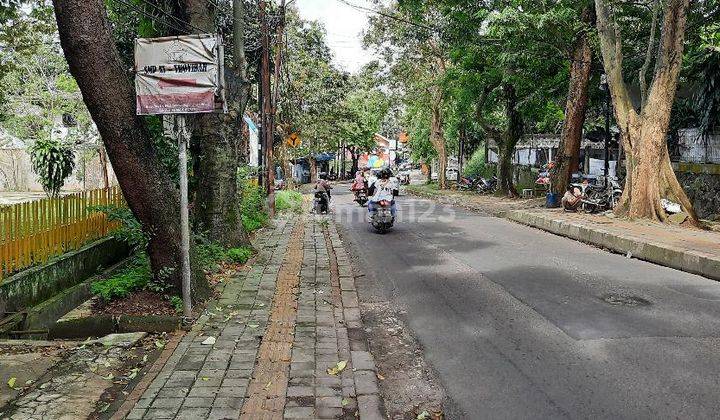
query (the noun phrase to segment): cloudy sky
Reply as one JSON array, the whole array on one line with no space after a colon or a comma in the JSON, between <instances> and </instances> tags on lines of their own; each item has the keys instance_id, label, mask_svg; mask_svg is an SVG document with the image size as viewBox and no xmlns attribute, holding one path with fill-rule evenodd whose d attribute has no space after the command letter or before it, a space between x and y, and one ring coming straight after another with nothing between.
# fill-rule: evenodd
<instances>
[{"instance_id":1,"label":"cloudy sky","mask_svg":"<svg viewBox=\"0 0 720 420\"><path fill-rule=\"evenodd\" d=\"M341 68L352 72L357 70L373 58L372 54L362 48L361 33L367 23L367 12L360 11L337 0L296 0L295 3L302 17L309 20L315 20L323 23L327 31L327 42L334 54L336 62ZM361 6L372 7L370 0L346 0L350 3Z\"/></svg>"}]
</instances>

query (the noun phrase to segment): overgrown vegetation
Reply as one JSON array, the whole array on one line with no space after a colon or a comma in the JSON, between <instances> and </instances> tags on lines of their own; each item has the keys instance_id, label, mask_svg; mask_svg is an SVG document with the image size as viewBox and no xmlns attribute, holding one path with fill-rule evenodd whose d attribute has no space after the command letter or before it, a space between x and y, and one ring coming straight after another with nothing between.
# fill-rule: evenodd
<instances>
[{"instance_id":1,"label":"overgrown vegetation","mask_svg":"<svg viewBox=\"0 0 720 420\"><path fill-rule=\"evenodd\" d=\"M91 288L92 292L107 302L124 298L134 292L144 289L160 294L167 293L170 284L165 279L173 273L159 270L157 278L153 278L148 257L144 250L148 241L139 224L128 208L114 206L93 206L92 210L105 213L110 221L120 221L121 227L114 233L117 238L129 244L136 253L130 264L109 278L94 283ZM244 264L253 255L253 250L248 247L226 249L219 244L208 241L203 236L195 236L194 240L196 244L194 262L200 266L204 271L211 271L216 270L220 262L230 262ZM182 301L176 302L177 296L167 296L174 306L182 308Z\"/></svg>"},{"instance_id":2,"label":"overgrown vegetation","mask_svg":"<svg viewBox=\"0 0 720 420\"><path fill-rule=\"evenodd\" d=\"M463 176L474 178L478 177L489 178L494 174L495 170L494 165L487 165L485 162L486 160L484 147L479 147L474 153L463 169Z\"/></svg>"},{"instance_id":3,"label":"overgrown vegetation","mask_svg":"<svg viewBox=\"0 0 720 420\"><path fill-rule=\"evenodd\" d=\"M302 194L297 191L292 191L286 190L284 191L278 191L275 198L276 200L275 204L276 206L276 210L279 212L285 211L293 213L298 214L302 213L302 207L303 199Z\"/></svg>"},{"instance_id":4,"label":"overgrown vegetation","mask_svg":"<svg viewBox=\"0 0 720 420\"><path fill-rule=\"evenodd\" d=\"M238 180L238 189L241 199L240 209L243 226L248 233L259 229L265 226L268 221L268 215L266 209L266 197L262 189L254 183L254 179L251 175L249 168L245 167L239 171Z\"/></svg>"},{"instance_id":5,"label":"overgrown vegetation","mask_svg":"<svg viewBox=\"0 0 720 420\"><path fill-rule=\"evenodd\" d=\"M131 263L110 278L93 283L91 287L91 292L100 297L104 302L125 298L134 292L145 288L150 280L151 274L149 259L145 253L141 253L132 258Z\"/></svg>"},{"instance_id":6,"label":"overgrown vegetation","mask_svg":"<svg viewBox=\"0 0 720 420\"><path fill-rule=\"evenodd\" d=\"M120 240L128 244L133 250L138 251L144 250L147 245L147 238L138 221L127 207L111 205L105 206L91 206L88 210L104 213L110 222L120 222L120 228L115 231L113 235Z\"/></svg>"}]
</instances>

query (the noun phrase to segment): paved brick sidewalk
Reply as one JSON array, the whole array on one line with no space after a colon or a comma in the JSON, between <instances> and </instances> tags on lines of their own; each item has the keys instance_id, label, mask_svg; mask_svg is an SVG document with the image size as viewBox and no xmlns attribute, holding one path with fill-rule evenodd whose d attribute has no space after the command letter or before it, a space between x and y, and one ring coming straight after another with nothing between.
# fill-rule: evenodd
<instances>
[{"instance_id":1,"label":"paved brick sidewalk","mask_svg":"<svg viewBox=\"0 0 720 420\"><path fill-rule=\"evenodd\" d=\"M225 284L218 302L210 305L208 310L179 344L163 368L128 414L127 419L224 419L345 418L382 419L374 361L366 346L350 262L333 223L325 217L300 216L289 220L278 220L274 229L267 232L254 243L260 254L256 263ZM326 371L342 361L347 363L346 369L333 376ZM216 339L215 345L202 344L209 336Z\"/></svg>"}]
</instances>

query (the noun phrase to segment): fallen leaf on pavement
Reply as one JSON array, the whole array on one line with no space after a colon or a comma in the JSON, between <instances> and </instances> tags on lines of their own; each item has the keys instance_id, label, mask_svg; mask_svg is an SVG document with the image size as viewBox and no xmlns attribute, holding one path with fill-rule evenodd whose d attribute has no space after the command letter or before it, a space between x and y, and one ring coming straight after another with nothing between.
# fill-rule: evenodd
<instances>
[{"instance_id":1,"label":"fallen leaf on pavement","mask_svg":"<svg viewBox=\"0 0 720 420\"><path fill-rule=\"evenodd\" d=\"M216 342L216 338L214 337L208 337L208 338L204 340L201 344L204 345L214 345Z\"/></svg>"},{"instance_id":2,"label":"fallen leaf on pavement","mask_svg":"<svg viewBox=\"0 0 720 420\"><path fill-rule=\"evenodd\" d=\"M339 362L336 365L331 368L327 368L327 373L334 376L340 373L345 369L347 365L347 362L348 361L344 360Z\"/></svg>"},{"instance_id":3,"label":"fallen leaf on pavement","mask_svg":"<svg viewBox=\"0 0 720 420\"><path fill-rule=\"evenodd\" d=\"M7 382L8 387L12 389L15 389L15 385L17 378L15 377L11 377Z\"/></svg>"},{"instance_id":4,"label":"fallen leaf on pavement","mask_svg":"<svg viewBox=\"0 0 720 420\"><path fill-rule=\"evenodd\" d=\"M416 418L418 420L425 420L430 419L430 415L428 411L423 411L423 412L419 414Z\"/></svg>"},{"instance_id":5,"label":"fallen leaf on pavement","mask_svg":"<svg viewBox=\"0 0 720 420\"><path fill-rule=\"evenodd\" d=\"M380 380L385 380L385 378L382 374L378 373L377 374L377 378Z\"/></svg>"}]
</instances>

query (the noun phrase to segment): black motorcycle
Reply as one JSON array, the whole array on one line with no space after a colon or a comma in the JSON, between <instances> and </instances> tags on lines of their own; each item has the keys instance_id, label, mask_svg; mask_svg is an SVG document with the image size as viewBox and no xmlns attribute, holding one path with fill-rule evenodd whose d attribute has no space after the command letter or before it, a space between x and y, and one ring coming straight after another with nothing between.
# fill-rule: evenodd
<instances>
[{"instance_id":1,"label":"black motorcycle","mask_svg":"<svg viewBox=\"0 0 720 420\"><path fill-rule=\"evenodd\" d=\"M375 211L370 214L370 223L378 233L385 233L393 227L394 221L394 217L392 214L392 203L387 200L383 200L376 203Z\"/></svg>"},{"instance_id":2,"label":"black motorcycle","mask_svg":"<svg viewBox=\"0 0 720 420\"><path fill-rule=\"evenodd\" d=\"M313 209L315 214L327 214L329 210L329 197L327 191L323 190L315 190L314 197L314 204Z\"/></svg>"},{"instance_id":3,"label":"black motorcycle","mask_svg":"<svg viewBox=\"0 0 720 420\"><path fill-rule=\"evenodd\" d=\"M491 178L480 178L477 182L477 192L485 194L492 193L497 189L497 184L498 180L496 176L492 176Z\"/></svg>"},{"instance_id":4,"label":"black motorcycle","mask_svg":"<svg viewBox=\"0 0 720 420\"><path fill-rule=\"evenodd\" d=\"M358 203L361 207L363 207L367 204L368 200L368 196L367 191L366 189L362 189L358 190L354 190L355 197L354 201Z\"/></svg>"}]
</instances>

